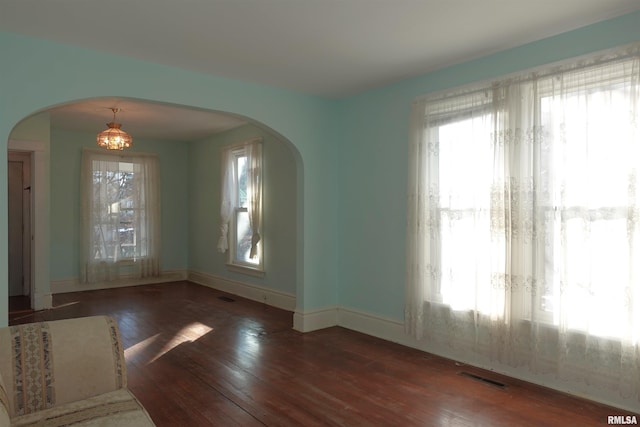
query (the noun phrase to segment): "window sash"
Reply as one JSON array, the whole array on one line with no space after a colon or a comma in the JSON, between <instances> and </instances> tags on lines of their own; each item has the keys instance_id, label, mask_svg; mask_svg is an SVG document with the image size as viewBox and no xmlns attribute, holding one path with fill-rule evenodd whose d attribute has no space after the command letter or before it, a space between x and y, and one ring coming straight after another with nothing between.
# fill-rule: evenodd
<instances>
[{"instance_id":1,"label":"window sash","mask_svg":"<svg viewBox=\"0 0 640 427\"><path fill-rule=\"evenodd\" d=\"M140 183L140 165L130 161L124 162L116 158L110 161L105 159L93 161L94 193L92 215L92 220L94 232L93 245L93 261L134 261L139 258L147 256L148 251L142 231L145 227L144 220L144 207L135 201L133 194L137 188L144 188ZM124 212L134 213L129 219L125 217ZM126 239L126 234L131 234L132 239ZM123 229L124 225L129 225L127 230ZM122 207L128 204L133 207Z\"/></svg>"},{"instance_id":2,"label":"window sash","mask_svg":"<svg viewBox=\"0 0 640 427\"><path fill-rule=\"evenodd\" d=\"M263 259L262 244L258 245L256 257L252 258L248 255L252 239L252 230L248 222L250 196L247 184L249 177L249 144L256 141L250 141L228 148L231 152L231 165L226 165L233 169L231 184L232 189L231 196L232 214L230 218L228 238L229 239L228 262L229 266L237 266L258 271L263 271Z\"/></svg>"}]
</instances>

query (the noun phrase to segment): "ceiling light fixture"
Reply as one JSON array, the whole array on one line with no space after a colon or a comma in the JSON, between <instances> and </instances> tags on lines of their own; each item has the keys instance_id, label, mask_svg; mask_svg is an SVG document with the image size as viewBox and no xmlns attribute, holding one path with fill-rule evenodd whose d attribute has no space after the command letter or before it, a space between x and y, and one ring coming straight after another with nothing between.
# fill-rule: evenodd
<instances>
[{"instance_id":1,"label":"ceiling light fixture","mask_svg":"<svg viewBox=\"0 0 640 427\"><path fill-rule=\"evenodd\" d=\"M116 108L110 108L113 112L113 121L107 124L108 128L97 135L97 145L110 150L122 150L130 147L133 145L131 136L120 128L121 124L116 122L115 119L116 113L122 110Z\"/></svg>"}]
</instances>

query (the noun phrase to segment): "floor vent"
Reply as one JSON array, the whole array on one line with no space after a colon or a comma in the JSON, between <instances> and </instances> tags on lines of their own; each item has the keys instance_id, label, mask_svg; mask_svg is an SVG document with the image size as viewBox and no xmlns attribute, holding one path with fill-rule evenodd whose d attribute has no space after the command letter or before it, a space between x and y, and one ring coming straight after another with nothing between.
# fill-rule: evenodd
<instances>
[{"instance_id":1,"label":"floor vent","mask_svg":"<svg viewBox=\"0 0 640 427\"><path fill-rule=\"evenodd\" d=\"M225 296L219 296L221 297L217 297L221 300L227 302L234 302L236 301L232 298Z\"/></svg>"},{"instance_id":2,"label":"floor vent","mask_svg":"<svg viewBox=\"0 0 640 427\"><path fill-rule=\"evenodd\" d=\"M467 372L463 371L458 373L462 376L463 376L479 381L486 383L493 386L501 388L505 388L506 386L505 384L498 381L483 377L482 376Z\"/></svg>"}]
</instances>

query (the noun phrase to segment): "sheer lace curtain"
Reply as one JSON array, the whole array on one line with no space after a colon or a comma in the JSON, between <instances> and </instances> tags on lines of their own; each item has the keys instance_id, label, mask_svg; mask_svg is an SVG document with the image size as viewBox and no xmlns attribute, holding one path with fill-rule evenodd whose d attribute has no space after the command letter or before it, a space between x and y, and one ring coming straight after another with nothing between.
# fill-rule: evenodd
<instances>
[{"instance_id":1,"label":"sheer lace curtain","mask_svg":"<svg viewBox=\"0 0 640 427\"><path fill-rule=\"evenodd\" d=\"M118 280L128 278L141 278L160 275L160 201L158 160L155 155L135 154L121 155L95 150L84 150L82 155L81 176L81 282L88 283Z\"/></svg>"},{"instance_id":2,"label":"sheer lace curtain","mask_svg":"<svg viewBox=\"0 0 640 427\"><path fill-rule=\"evenodd\" d=\"M229 239L228 235L230 222L234 211L234 182L236 181L234 163L235 156L231 147L225 147L222 151L222 156L221 173L222 177L221 194L221 201L219 235L217 247L219 252L225 253L229 248Z\"/></svg>"},{"instance_id":3,"label":"sheer lace curtain","mask_svg":"<svg viewBox=\"0 0 640 427\"><path fill-rule=\"evenodd\" d=\"M226 252L229 248L229 226L235 211L237 202L236 185L239 179L235 165L236 155L246 157L246 189L247 197L246 206L252 235L251 238L250 259L258 256L257 246L261 238L260 234L262 213L262 139L258 138L222 148L222 176L219 238L217 247L219 252Z\"/></svg>"},{"instance_id":4,"label":"sheer lace curtain","mask_svg":"<svg viewBox=\"0 0 640 427\"><path fill-rule=\"evenodd\" d=\"M546 69L418 99L413 105L409 152L407 280L405 323L408 334L437 341L459 350L476 352L499 362L607 388L626 398L640 398L640 130L640 46L633 46Z\"/></svg>"},{"instance_id":5,"label":"sheer lace curtain","mask_svg":"<svg viewBox=\"0 0 640 427\"><path fill-rule=\"evenodd\" d=\"M247 175L248 211L249 221L252 232L250 258L254 258L258 256L257 246L261 238L259 233L261 225L262 199L262 145L260 141L253 141L247 148Z\"/></svg>"}]
</instances>

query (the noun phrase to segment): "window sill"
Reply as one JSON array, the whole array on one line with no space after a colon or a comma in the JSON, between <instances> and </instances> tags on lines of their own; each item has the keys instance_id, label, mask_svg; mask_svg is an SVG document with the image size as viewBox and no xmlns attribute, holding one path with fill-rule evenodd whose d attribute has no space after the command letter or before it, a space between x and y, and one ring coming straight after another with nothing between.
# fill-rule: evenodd
<instances>
[{"instance_id":1,"label":"window sill","mask_svg":"<svg viewBox=\"0 0 640 427\"><path fill-rule=\"evenodd\" d=\"M231 264L227 263L227 270L256 277L265 277L265 272L256 268L253 268L245 266L235 264Z\"/></svg>"}]
</instances>

